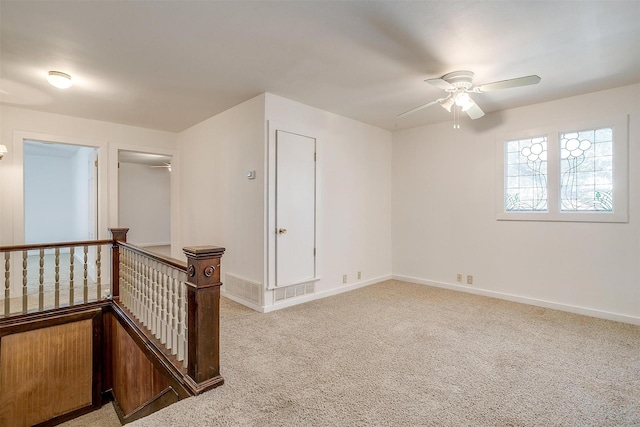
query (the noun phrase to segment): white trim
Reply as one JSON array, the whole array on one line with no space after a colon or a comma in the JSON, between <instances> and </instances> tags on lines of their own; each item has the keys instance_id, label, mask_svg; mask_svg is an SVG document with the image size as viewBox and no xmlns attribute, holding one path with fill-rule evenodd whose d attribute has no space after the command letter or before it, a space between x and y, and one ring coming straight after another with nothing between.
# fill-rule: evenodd
<instances>
[{"instance_id":1,"label":"white trim","mask_svg":"<svg viewBox=\"0 0 640 427\"><path fill-rule=\"evenodd\" d=\"M306 137L315 140L315 151L317 155L321 144L317 133L309 129L276 120L267 120L266 177L266 190L265 210L266 214L265 241L266 245L265 262L265 282L268 290L289 286L277 286L275 274L276 254L276 228L275 221L276 217L275 206L275 176L276 172L275 165L276 131L282 131ZM321 263L321 245L319 229L320 219L319 208L319 180L316 161L314 165L315 169L315 224L314 228L315 238L315 277L320 278L319 267ZM314 278L304 282L319 280Z\"/></svg>"},{"instance_id":2,"label":"white trim","mask_svg":"<svg viewBox=\"0 0 640 427\"><path fill-rule=\"evenodd\" d=\"M275 286L271 287L267 286L266 290L270 290L283 289L293 286L296 286L302 284L319 281L323 277L319 276L315 276L315 277L299 281L300 282L296 282L283 286Z\"/></svg>"},{"instance_id":3,"label":"white trim","mask_svg":"<svg viewBox=\"0 0 640 427\"><path fill-rule=\"evenodd\" d=\"M404 281L418 284L442 288L505 300L520 303L552 309L609 320L632 324L636 325L640 325L640 317L626 315L583 307L559 303L543 300L476 288L469 286L440 282L408 276L393 274L392 279L397 280Z\"/></svg>"},{"instance_id":4,"label":"white trim","mask_svg":"<svg viewBox=\"0 0 640 427\"><path fill-rule=\"evenodd\" d=\"M173 257L179 258L183 245L181 241L180 214L180 163L180 156L178 150L156 147L117 143L119 142L113 142L109 144L109 198L110 202L108 216L110 227L122 226L127 227L127 224L119 224L119 171L118 167L119 159L119 151L129 151L142 153L163 155L171 157L172 172L170 175L170 237Z\"/></svg>"},{"instance_id":5,"label":"white trim","mask_svg":"<svg viewBox=\"0 0 640 427\"><path fill-rule=\"evenodd\" d=\"M260 312L266 313L312 301L336 295L381 282L392 279L392 275L384 275L371 279L354 283L344 286L317 293L307 295L297 298L288 299L276 304L264 307L261 308Z\"/></svg>"},{"instance_id":6,"label":"white trim","mask_svg":"<svg viewBox=\"0 0 640 427\"><path fill-rule=\"evenodd\" d=\"M221 295L229 299L242 305L252 309L258 312L264 313L264 311L263 307L245 300L232 294L228 292L223 288L221 288Z\"/></svg>"},{"instance_id":7,"label":"white trim","mask_svg":"<svg viewBox=\"0 0 640 427\"><path fill-rule=\"evenodd\" d=\"M628 223L628 179L629 181L628 164L629 128L630 119L629 114L612 118L601 118L546 127L502 134L497 137L495 146L496 172L496 219L500 221L553 221L576 222L611 222ZM601 128L610 126L613 130L614 185L613 190L613 212L563 212L559 210L560 200L560 180L559 147L558 134L566 132ZM548 183L547 192L548 212L528 212L504 211L504 187L505 141L547 135L547 147L548 153L554 153L558 155L548 155L547 168Z\"/></svg>"},{"instance_id":8,"label":"white trim","mask_svg":"<svg viewBox=\"0 0 640 427\"><path fill-rule=\"evenodd\" d=\"M15 175L14 189L21 189L14 193L14 203L13 244L21 244L25 242L24 217L24 141L29 140L83 146L98 149L98 195L97 218L97 239L109 238L107 229L108 195L107 165L108 158L107 141L35 132L14 130L12 135L13 141L13 148L14 164L21 165L21 171Z\"/></svg>"}]
</instances>

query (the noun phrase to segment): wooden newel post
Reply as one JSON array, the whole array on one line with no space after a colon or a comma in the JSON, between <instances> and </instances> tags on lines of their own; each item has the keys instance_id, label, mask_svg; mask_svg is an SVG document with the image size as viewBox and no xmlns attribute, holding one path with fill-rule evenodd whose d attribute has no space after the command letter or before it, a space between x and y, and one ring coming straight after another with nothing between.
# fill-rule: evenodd
<instances>
[{"instance_id":1,"label":"wooden newel post","mask_svg":"<svg viewBox=\"0 0 640 427\"><path fill-rule=\"evenodd\" d=\"M220 262L225 249L221 247L211 246L200 246L182 248L187 258L187 277L186 288L187 292L188 336L188 355L187 374L194 382L197 393L222 385L224 381L220 374L219 357L219 314L220 292Z\"/></svg>"},{"instance_id":2,"label":"wooden newel post","mask_svg":"<svg viewBox=\"0 0 640 427\"><path fill-rule=\"evenodd\" d=\"M117 242L126 242L126 238L129 228L109 228L112 238L112 245L111 249L112 261L111 277L112 287L112 298L116 298L119 297L119 247Z\"/></svg>"}]
</instances>

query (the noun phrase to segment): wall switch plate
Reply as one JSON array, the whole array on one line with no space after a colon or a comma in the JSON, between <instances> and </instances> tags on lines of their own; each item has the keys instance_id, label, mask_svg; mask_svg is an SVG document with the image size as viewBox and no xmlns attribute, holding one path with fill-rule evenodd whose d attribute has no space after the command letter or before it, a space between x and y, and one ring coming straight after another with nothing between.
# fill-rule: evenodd
<instances>
[{"instance_id":1,"label":"wall switch plate","mask_svg":"<svg viewBox=\"0 0 640 427\"><path fill-rule=\"evenodd\" d=\"M457 274L457 282L462 282L463 276L462 274Z\"/></svg>"},{"instance_id":2,"label":"wall switch plate","mask_svg":"<svg viewBox=\"0 0 640 427\"><path fill-rule=\"evenodd\" d=\"M343 284L347 283L347 275L343 275L343 279L342 280Z\"/></svg>"},{"instance_id":3,"label":"wall switch plate","mask_svg":"<svg viewBox=\"0 0 640 427\"><path fill-rule=\"evenodd\" d=\"M471 275L467 275L467 283L468 285L472 285L473 283L473 276Z\"/></svg>"}]
</instances>

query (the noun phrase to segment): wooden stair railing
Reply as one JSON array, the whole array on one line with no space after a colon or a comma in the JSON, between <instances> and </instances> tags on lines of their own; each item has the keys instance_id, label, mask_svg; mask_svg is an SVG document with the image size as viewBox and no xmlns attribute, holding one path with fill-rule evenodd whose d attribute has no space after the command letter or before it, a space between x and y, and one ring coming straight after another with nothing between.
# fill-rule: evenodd
<instances>
[{"instance_id":1,"label":"wooden stair railing","mask_svg":"<svg viewBox=\"0 0 640 427\"><path fill-rule=\"evenodd\" d=\"M93 240L91 241L81 241L39 244L4 246L0 247L0 254L4 261L4 291L0 297L3 301L0 311L0 317L29 313L67 306L77 305L103 299L102 278L102 247L111 243L111 240ZM53 260L55 267L55 272L52 283L45 283L45 275L44 264L47 257ZM69 264L61 266L61 259L68 257ZM12 264L20 270L18 274L12 274ZM35 258L36 265L28 263L30 258ZM37 288L37 292L30 292L28 288ZM89 268L93 270L90 275Z\"/></svg>"},{"instance_id":2,"label":"wooden stair railing","mask_svg":"<svg viewBox=\"0 0 640 427\"><path fill-rule=\"evenodd\" d=\"M130 422L186 397L198 394L223 384L219 363L219 327L220 261L225 248L210 246L184 248L187 263L148 252L126 242L127 228L113 228L111 240L0 247L5 260L5 300L0 309L0 426L54 425L99 408L105 401L113 399L122 424ZM27 265L7 254L17 252L25 260L27 251L40 250L38 281L38 305L26 296L18 297L17 309L13 311L5 303L11 294L11 265L22 267L24 283ZM59 300L60 286L58 254L60 249L83 246L84 264L81 268L82 297ZM101 283L99 249L92 259L97 268L97 289L89 296L87 282L87 247L111 245L111 287ZM52 303L43 297L43 250L55 250L55 297ZM72 296L74 291L73 252L69 276ZM109 290L109 298L100 298L104 290Z\"/></svg>"}]
</instances>

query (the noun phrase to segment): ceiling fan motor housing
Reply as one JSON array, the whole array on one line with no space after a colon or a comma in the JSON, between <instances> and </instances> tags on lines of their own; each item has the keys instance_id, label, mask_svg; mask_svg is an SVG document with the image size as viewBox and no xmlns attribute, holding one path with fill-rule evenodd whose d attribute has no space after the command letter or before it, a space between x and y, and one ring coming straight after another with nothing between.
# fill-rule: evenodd
<instances>
[{"instance_id":1,"label":"ceiling fan motor housing","mask_svg":"<svg viewBox=\"0 0 640 427\"><path fill-rule=\"evenodd\" d=\"M462 70L449 73L441 77L443 80L451 84L455 88L454 90L460 89L469 90L473 85L472 80L473 82L474 73L470 71L466 70Z\"/></svg>"}]
</instances>

